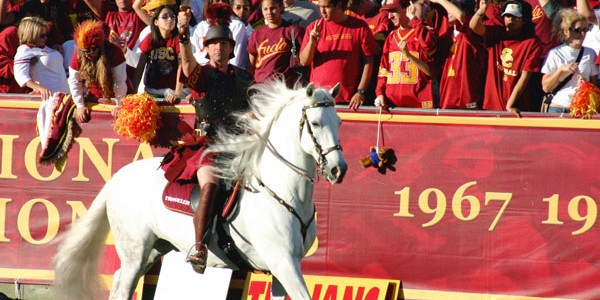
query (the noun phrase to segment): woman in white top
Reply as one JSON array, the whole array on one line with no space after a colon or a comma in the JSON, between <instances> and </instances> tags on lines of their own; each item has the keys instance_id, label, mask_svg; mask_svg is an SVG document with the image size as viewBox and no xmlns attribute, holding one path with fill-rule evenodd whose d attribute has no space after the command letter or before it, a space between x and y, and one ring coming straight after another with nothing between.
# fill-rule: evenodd
<instances>
[{"instance_id":1,"label":"woman in white top","mask_svg":"<svg viewBox=\"0 0 600 300\"><path fill-rule=\"evenodd\" d=\"M586 80L598 86L598 68L595 64L596 54L594 50L590 48L581 46L590 27L588 21L581 14L570 8L560 10L554 20L553 29L563 43L555 48L551 49L543 66L541 71L543 75L542 80L542 88L547 93L551 92L567 77L571 74L574 74L565 85L558 91L555 94L548 110L549 113L568 113L570 108L571 102L574 95L577 90L579 80ZM584 51L579 63L576 63L577 58L580 51Z\"/></svg>"},{"instance_id":2,"label":"woman in white top","mask_svg":"<svg viewBox=\"0 0 600 300\"><path fill-rule=\"evenodd\" d=\"M26 17L21 20L17 30L20 44L17 50L14 61L14 69L15 79L20 86L26 86L41 94L42 100L48 99L56 92L69 93L66 74L63 64L63 58L61 53L47 46L46 45L48 30L48 25L46 21L37 17Z\"/></svg>"}]
</instances>

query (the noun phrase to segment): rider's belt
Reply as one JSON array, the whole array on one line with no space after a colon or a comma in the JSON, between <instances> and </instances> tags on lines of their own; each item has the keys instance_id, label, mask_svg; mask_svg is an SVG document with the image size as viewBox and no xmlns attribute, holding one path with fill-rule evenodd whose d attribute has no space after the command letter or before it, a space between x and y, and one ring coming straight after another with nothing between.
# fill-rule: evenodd
<instances>
[{"instance_id":1,"label":"rider's belt","mask_svg":"<svg viewBox=\"0 0 600 300\"><path fill-rule=\"evenodd\" d=\"M210 128L210 123L202 121L203 122L198 122L196 128L195 127L196 136L204 136L208 135Z\"/></svg>"}]
</instances>

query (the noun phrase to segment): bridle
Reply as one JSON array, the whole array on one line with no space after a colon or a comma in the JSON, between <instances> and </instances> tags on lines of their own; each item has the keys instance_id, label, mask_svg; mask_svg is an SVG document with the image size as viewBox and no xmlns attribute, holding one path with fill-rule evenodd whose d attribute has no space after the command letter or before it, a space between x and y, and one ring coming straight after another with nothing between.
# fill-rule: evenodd
<instances>
[{"instance_id":1,"label":"bridle","mask_svg":"<svg viewBox=\"0 0 600 300\"><path fill-rule=\"evenodd\" d=\"M319 156L317 160L317 165L321 174L324 172L324 168L327 164L326 154L338 150L343 151L342 146L338 144L323 150L322 147L315 137L307 117L306 110L312 108L319 108L332 107L335 105L331 100L326 102L320 102L310 105L303 106L302 113L299 124L299 138L302 139L303 128L306 124L308 134L313 142L314 147ZM301 168L295 165L280 154L275 148L269 140L259 133L255 133L263 142L268 150L277 158L292 170L313 184L315 183L315 179L309 174Z\"/></svg>"},{"instance_id":2,"label":"bridle","mask_svg":"<svg viewBox=\"0 0 600 300\"><path fill-rule=\"evenodd\" d=\"M326 155L333 151L339 150L342 151L341 145L337 144L324 150L314 135L308 119L306 111L312 108L318 108L333 107L335 104L331 101L325 101L303 106L302 111L302 115L300 119L299 130L299 137L302 138L303 129L306 124L307 131L313 142L315 149L319 156L317 160L317 164L321 173L322 173L327 163ZM309 227L311 225L315 218L316 209L313 203L313 213L310 219L305 223L295 209L266 185L264 183L257 175L256 177L259 185L263 187L274 199L293 215L301 223L301 232L304 240L306 239L306 235ZM292 163L284 157L276 150L268 139L258 133L255 134L264 142L267 149L276 157L292 170L300 175L313 184L315 183L315 178L313 178L305 171Z\"/></svg>"},{"instance_id":3,"label":"bridle","mask_svg":"<svg viewBox=\"0 0 600 300\"><path fill-rule=\"evenodd\" d=\"M299 130L299 134L300 140L302 137L303 130L305 123L306 125L307 131L310 137L313 142L315 149L319 156L317 164L321 173L323 173L324 168L327 163L326 155L333 151L339 150L344 151L339 143L331 147L327 148L323 150L313 133L312 128L308 119L306 111L312 108L316 108L333 107L335 104L331 101L327 101L325 102L318 102L311 105L307 105L303 106L302 111L302 115L300 119Z\"/></svg>"}]
</instances>

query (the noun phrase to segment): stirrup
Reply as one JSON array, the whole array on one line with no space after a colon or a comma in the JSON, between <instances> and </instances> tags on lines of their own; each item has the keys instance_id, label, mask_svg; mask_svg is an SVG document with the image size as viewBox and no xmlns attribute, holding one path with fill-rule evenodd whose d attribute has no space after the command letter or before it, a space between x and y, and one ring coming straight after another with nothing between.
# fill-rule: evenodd
<instances>
[{"instance_id":1,"label":"stirrup","mask_svg":"<svg viewBox=\"0 0 600 300\"><path fill-rule=\"evenodd\" d=\"M200 250L192 254L190 254L190 253L192 249L191 247L189 252L188 250L188 255L185 262L189 262L194 270L196 272L200 274L204 274L205 271L207 266L207 255L208 250L206 246L202 244L198 244L202 247L201 248ZM192 246L193 247L196 245Z\"/></svg>"}]
</instances>

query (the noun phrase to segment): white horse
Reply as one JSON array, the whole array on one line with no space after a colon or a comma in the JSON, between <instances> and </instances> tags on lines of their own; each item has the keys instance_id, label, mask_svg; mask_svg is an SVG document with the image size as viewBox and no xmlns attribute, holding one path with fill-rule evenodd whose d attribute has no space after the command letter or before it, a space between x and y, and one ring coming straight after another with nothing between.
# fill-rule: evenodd
<instances>
[{"instance_id":1,"label":"white horse","mask_svg":"<svg viewBox=\"0 0 600 300\"><path fill-rule=\"evenodd\" d=\"M311 299L301 272L300 262L316 237L315 207L312 198L314 181L319 174L333 184L341 182L347 169L339 142L338 131L341 122L335 110L334 100L339 90L339 84L331 90L315 89L311 83L305 88L289 90L281 80L256 86L250 102L252 114L238 116L246 134L234 136L219 132L219 140L208 151L229 153L229 159L217 161L218 173L224 179L241 179L245 188L241 190L241 200L230 221L223 223L224 229L231 237L244 260L254 269L269 271L273 274L272 295L273 299L285 299L286 293L293 299ZM159 257L174 249L186 253L194 244L194 229L191 217L168 210L163 206L161 195L167 182L159 165L162 158L152 158L131 163L118 171L106 184L91 205L88 212L68 230L54 259L57 291L65 299L95 299L102 293L97 270L105 239L110 227L114 236L116 250L121 262L121 268L115 273L109 299L130 300L138 280ZM209 243L208 266L237 268L218 246L214 234Z\"/></svg>"}]
</instances>

